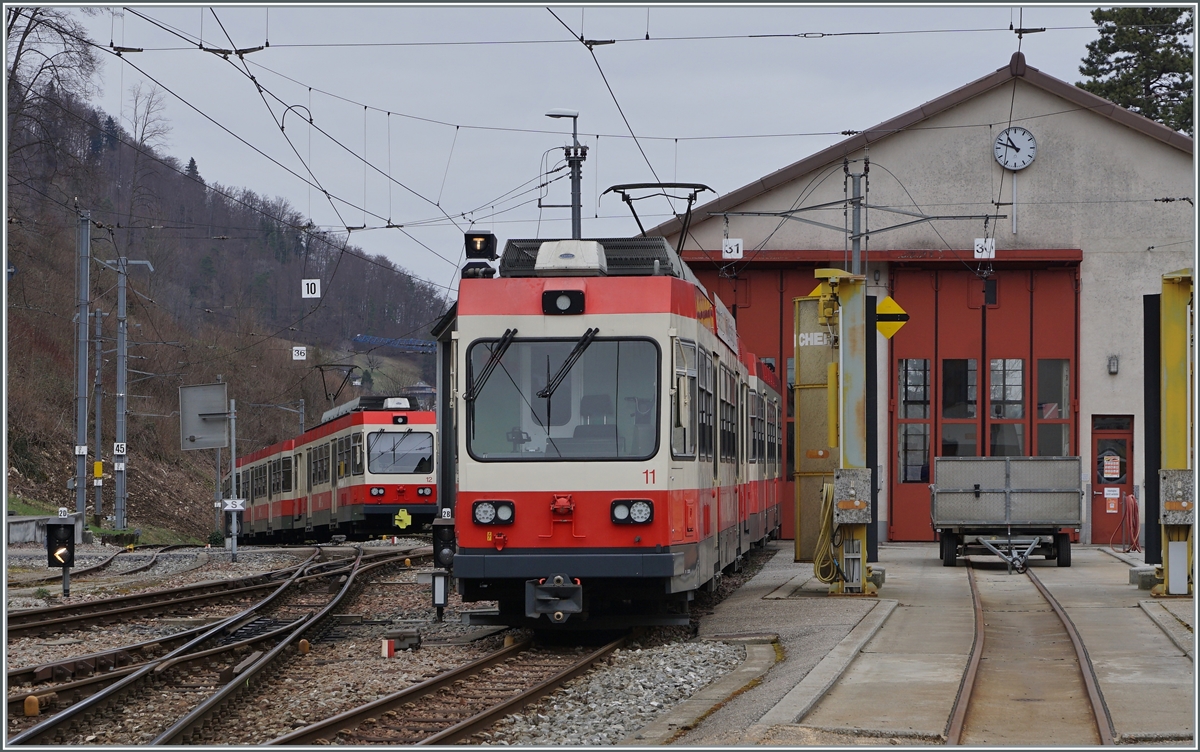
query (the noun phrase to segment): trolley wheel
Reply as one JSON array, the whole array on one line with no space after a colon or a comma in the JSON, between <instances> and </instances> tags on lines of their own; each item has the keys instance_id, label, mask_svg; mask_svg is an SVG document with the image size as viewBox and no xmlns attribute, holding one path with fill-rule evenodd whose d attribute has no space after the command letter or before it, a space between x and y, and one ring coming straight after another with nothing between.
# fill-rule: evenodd
<instances>
[{"instance_id":1,"label":"trolley wheel","mask_svg":"<svg viewBox=\"0 0 1200 752\"><path fill-rule=\"evenodd\" d=\"M955 533L946 532L942 534L942 562L944 567L952 567L956 566L958 550L958 537Z\"/></svg>"},{"instance_id":2,"label":"trolley wheel","mask_svg":"<svg viewBox=\"0 0 1200 752\"><path fill-rule=\"evenodd\" d=\"M1067 533L1056 533L1054 536L1055 548L1057 552L1057 566L1062 567L1071 567L1071 558L1070 539Z\"/></svg>"}]
</instances>

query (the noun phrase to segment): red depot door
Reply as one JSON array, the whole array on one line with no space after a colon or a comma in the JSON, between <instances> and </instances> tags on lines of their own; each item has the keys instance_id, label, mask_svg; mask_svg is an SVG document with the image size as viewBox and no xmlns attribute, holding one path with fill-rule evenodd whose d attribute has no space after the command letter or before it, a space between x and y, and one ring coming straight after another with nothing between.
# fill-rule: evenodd
<instances>
[{"instance_id":1,"label":"red depot door","mask_svg":"<svg viewBox=\"0 0 1200 752\"><path fill-rule=\"evenodd\" d=\"M1127 497L1133 490L1132 480L1133 458L1133 416L1092 416L1092 456L1094 460L1090 514L1092 543L1102 545L1119 542L1121 520Z\"/></svg>"},{"instance_id":2,"label":"red depot door","mask_svg":"<svg viewBox=\"0 0 1200 752\"><path fill-rule=\"evenodd\" d=\"M893 273L892 295L911 318L891 340L889 405L892 464L888 502L889 540L933 541L928 485L936 480L931 471L934 457L1059 456L1075 454L1077 317L1078 293L1075 269L994 269L985 278L968 269L900 269Z\"/></svg>"},{"instance_id":3,"label":"red depot door","mask_svg":"<svg viewBox=\"0 0 1200 752\"><path fill-rule=\"evenodd\" d=\"M891 480L888 497L888 540L925 541L933 539L929 491L931 459L934 453L934 426L937 408L934 383L936 358L938 274L931 271L908 271L894 275L893 297L909 314L909 320L890 341L891 359L889 393L892 457Z\"/></svg>"}]
</instances>

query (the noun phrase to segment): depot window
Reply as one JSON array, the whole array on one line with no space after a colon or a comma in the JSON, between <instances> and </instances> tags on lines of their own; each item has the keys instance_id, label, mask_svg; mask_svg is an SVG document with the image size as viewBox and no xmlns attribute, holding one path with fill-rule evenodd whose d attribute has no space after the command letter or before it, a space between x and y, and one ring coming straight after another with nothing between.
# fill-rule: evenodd
<instances>
[{"instance_id":1,"label":"depot window","mask_svg":"<svg viewBox=\"0 0 1200 752\"><path fill-rule=\"evenodd\" d=\"M467 449L475 460L504 462L551 461L644 460L654 456L659 448L661 351L655 341L643 338L588 338L514 339L496 360L497 340L478 340L468 349L467 395L473 397L467 404ZM686 356L683 364L685 387L691 389ZM474 382L484 374L490 374L480 386Z\"/></svg>"}]
</instances>

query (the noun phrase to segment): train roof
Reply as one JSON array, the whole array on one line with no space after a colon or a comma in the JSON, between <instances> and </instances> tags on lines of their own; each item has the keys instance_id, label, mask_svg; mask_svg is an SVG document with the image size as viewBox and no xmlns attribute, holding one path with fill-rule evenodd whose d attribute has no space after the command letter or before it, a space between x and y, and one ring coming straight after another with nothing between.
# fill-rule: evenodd
<instances>
[{"instance_id":1,"label":"train roof","mask_svg":"<svg viewBox=\"0 0 1200 752\"><path fill-rule=\"evenodd\" d=\"M378 396L370 395L355 398L324 413L320 423L323 424L349 413L365 410L418 410L419 406L413 398L408 396Z\"/></svg>"}]
</instances>

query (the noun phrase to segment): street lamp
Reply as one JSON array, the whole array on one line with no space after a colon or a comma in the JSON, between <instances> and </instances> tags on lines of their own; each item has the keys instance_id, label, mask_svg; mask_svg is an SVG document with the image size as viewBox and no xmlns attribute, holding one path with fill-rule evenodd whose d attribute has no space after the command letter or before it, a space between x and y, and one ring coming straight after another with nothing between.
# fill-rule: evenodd
<instances>
[{"instance_id":1,"label":"street lamp","mask_svg":"<svg viewBox=\"0 0 1200 752\"><path fill-rule=\"evenodd\" d=\"M577 131L577 124L579 113L573 110L563 109L553 109L544 114L548 117L557 119L566 118L572 119L572 130L573 144L569 147L564 147L564 152L571 171L572 239L577 240L581 239L581 163L586 159L587 147L579 145Z\"/></svg>"}]
</instances>

